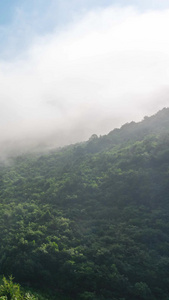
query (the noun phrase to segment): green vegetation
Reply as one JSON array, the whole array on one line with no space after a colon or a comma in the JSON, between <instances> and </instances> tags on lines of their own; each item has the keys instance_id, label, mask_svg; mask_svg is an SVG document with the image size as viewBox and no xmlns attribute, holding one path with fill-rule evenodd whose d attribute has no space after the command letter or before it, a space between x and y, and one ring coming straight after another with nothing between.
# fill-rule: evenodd
<instances>
[{"instance_id":1,"label":"green vegetation","mask_svg":"<svg viewBox=\"0 0 169 300\"><path fill-rule=\"evenodd\" d=\"M169 109L164 109L156 115L137 124L133 122L113 131L107 135L99 138L95 135L86 143L73 145L42 155L26 155L11 159L0 167L0 273L6 276L12 274L21 285L48 292L48 297L43 299L73 300L147 300L169 300ZM11 285L14 293L21 293L18 285L4 279L4 284ZM38 296L30 296L30 298L15 298L18 299L42 299ZM0 294L2 300L7 294Z\"/></svg>"},{"instance_id":2,"label":"green vegetation","mask_svg":"<svg viewBox=\"0 0 169 300\"><path fill-rule=\"evenodd\" d=\"M3 284L0 285L0 300L34 300L38 300L38 298L31 294L29 292L25 293L20 289L20 285L13 282L13 279L10 275L9 280L4 277L3 276L2 282L3 280Z\"/></svg>"}]
</instances>

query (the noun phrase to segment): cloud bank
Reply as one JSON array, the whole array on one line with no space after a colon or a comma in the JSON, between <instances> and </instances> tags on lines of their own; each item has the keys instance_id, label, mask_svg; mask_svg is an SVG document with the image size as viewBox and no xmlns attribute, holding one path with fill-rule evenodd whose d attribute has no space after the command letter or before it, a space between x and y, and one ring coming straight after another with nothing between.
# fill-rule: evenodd
<instances>
[{"instance_id":1,"label":"cloud bank","mask_svg":"<svg viewBox=\"0 0 169 300\"><path fill-rule=\"evenodd\" d=\"M169 105L169 39L168 35L169 21L169 10L140 12L132 7L122 8L112 6L107 8L94 10L87 13L61 30L57 30L43 36L38 36L22 55L14 60L0 60L0 140L1 152L6 153L7 149L21 148L25 151L33 146L60 146L88 139L93 133L104 134L126 122L141 120L145 115L149 115L164 107Z\"/></svg>"}]
</instances>

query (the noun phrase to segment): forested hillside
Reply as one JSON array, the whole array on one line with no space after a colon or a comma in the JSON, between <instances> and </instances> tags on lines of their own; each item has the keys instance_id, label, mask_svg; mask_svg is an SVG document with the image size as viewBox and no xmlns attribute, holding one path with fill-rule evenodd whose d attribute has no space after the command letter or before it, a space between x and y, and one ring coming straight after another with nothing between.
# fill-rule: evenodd
<instances>
[{"instance_id":1,"label":"forested hillside","mask_svg":"<svg viewBox=\"0 0 169 300\"><path fill-rule=\"evenodd\" d=\"M86 142L54 150L44 154L28 154L13 158L1 163L0 176L0 273L7 276L12 274L17 282L25 286L46 290L51 293L50 299L81 300L85 299L98 300L169 300L169 109L164 109L153 116L145 118L142 122L125 124L121 129L115 129L106 136L98 137L94 135Z\"/></svg>"}]
</instances>

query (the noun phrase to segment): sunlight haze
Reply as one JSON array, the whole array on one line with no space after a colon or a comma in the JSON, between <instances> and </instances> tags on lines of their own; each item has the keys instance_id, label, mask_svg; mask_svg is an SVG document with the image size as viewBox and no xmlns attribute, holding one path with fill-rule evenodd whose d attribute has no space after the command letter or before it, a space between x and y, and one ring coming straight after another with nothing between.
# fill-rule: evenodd
<instances>
[{"instance_id":1,"label":"sunlight haze","mask_svg":"<svg viewBox=\"0 0 169 300\"><path fill-rule=\"evenodd\" d=\"M1 151L5 152L7 148L23 148L24 150L41 145L49 147L65 145L86 140L94 133L101 135L106 134L113 129L122 125L126 122L142 120L146 115L150 115L165 107L169 107L169 39L168 35L169 21L169 8L168 1L139 1L51 1L23 1L8 1L4 4L0 4L1 19L0 26L1 45L0 50L0 125L1 129L0 137Z\"/></svg>"}]
</instances>

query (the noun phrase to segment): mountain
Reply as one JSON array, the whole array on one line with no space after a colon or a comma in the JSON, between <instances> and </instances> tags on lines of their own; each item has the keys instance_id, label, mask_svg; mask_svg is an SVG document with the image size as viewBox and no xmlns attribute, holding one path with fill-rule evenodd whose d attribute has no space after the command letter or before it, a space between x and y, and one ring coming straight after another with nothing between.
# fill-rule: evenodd
<instances>
[{"instance_id":1,"label":"mountain","mask_svg":"<svg viewBox=\"0 0 169 300\"><path fill-rule=\"evenodd\" d=\"M93 135L87 142L69 146L51 151L42 155L34 154L24 155L11 159L0 167L0 270L6 276L12 274L21 284L47 291L50 299L131 300L168 300L169 290L169 109L165 108L152 117L145 117L142 122L126 124L119 129L115 129L107 135L99 137Z\"/></svg>"}]
</instances>

